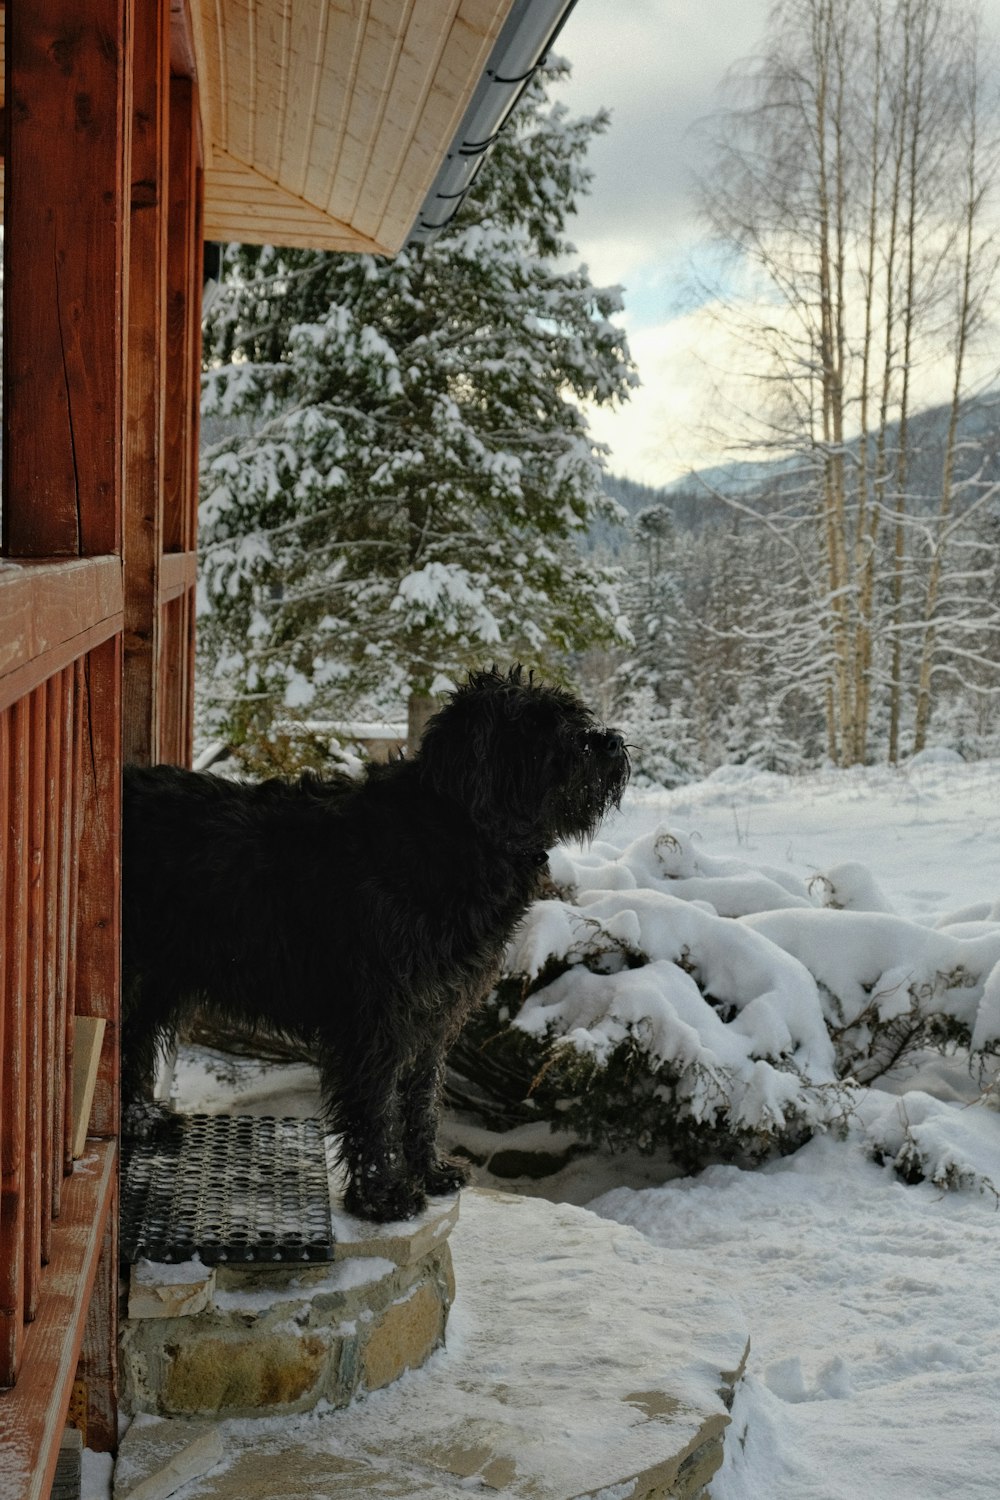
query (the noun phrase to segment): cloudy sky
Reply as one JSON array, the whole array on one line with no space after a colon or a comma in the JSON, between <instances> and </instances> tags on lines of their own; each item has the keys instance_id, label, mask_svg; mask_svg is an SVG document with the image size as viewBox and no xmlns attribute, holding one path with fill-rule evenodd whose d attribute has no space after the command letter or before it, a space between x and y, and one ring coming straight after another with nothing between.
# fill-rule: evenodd
<instances>
[{"instance_id":1,"label":"cloudy sky","mask_svg":"<svg viewBox=\"0 0 1000 1500\"><path fill-rule=\"evenodd\" d=\"M700 240L692 185L701 169L696 125L719 106L718 88L730 66L757 51L766 29L769 0L578 0L556 47L573 65L573 80L561 94L574 112L588 113L604 105L612 111L612 126L591 148L594 188L569 230L597 285L621 283L625 290L625 325L643 384L623 410L591 414L592 431L612 449L611 471L653 484L665 483L694 468L725 460L727 455L708 429L720 403L712 393L732 369L735 356L706 310L692 310L690 271ZM1000 34L1000 0L983 0L982 9L994 35ZM928 399L944 399L944 390Z\"/></svg>"},{"instance_id":2,"label":"cloudy sky","mask_svg":"<svg viewBox=\"0 0 1000 1500\"><path fill-rule=\"evenodd\" d=\"M712 379L705 321L683 311L691 255L698 238L691 185L699 165L693 125L715 107L717 87L730 64L753 51L762 34L768 6L761 0L579 0L558 42L558 51L572 62L573 80L562 96L575 112L588 113L604 105L612 111L612 129L593 143L589 160L595 174L593 192L569 230L597 285L621 283L625 288L625 324L643 385L622 411L592 414L593 432L613 449L612 470L651 483L667 482L692 466L718 458L718 451L702 433L702 398Z\"/></svg>"}]
</instances>

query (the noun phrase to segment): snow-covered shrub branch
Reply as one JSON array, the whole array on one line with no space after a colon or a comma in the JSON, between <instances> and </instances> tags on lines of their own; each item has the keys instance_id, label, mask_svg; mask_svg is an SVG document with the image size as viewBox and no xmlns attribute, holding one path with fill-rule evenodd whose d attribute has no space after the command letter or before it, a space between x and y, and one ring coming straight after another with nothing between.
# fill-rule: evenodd
<instances>
[{"instance_id":1,"label":"snow-covered shrub branch","mask_svg":"<svg viewBox=\"0 0 1000 1500\"><path fill-rule=\"evenodd\" d=\"M793 1149L811 1134L878 1114L856 1110L870 1083L919 1048L961 1046L980 1058L1000 1050L1000 923L960 916L933 929L895 915L863 865L841 864L805 882L787 871L706 856L689 836L660 827L620 851L609 845L551 855L552 893L532 907L508 949L503 981L459 1048L459 1069L477 1052L487 1065L502 1057L505 1082L554 1123L575 1128L586 1140L611 1147L668 1148L687 1171L714 1159L756 1160ZM873 1151L884 1157L897 1136L900 1170L910 1177L923 1168L911 1140L884 1124L872 1135Z\"/></svg>"}]
</instances>

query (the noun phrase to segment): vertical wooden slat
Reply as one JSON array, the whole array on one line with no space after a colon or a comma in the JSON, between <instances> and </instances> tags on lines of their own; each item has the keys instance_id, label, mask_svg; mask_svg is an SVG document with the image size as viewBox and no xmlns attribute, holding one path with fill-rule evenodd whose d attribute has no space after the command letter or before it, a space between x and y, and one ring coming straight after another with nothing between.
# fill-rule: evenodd
<instances>
[{"instance_id":1,"label":"vertical wooden slat","mask_svg":"<svg viewBox=\"0 0 1000 1500\"><path fill-rule=\"evenodd\" d=\"M184 732L179 763L189 767L192 763L194 752L194 667L196 643L196 596L193 588L185 593L186 623L186 633L184 651L186 706L184 722Z\"/></svg>"},{"instance_id":2,"label":"vertical wooden slat","mask_svg":"<svg viewBox=\"0 0 1000 1500\"><path fill-rule=\"evenodd\" d=\"M167 405L166 409L163 542L165 552L184 551L188 537L188 507L194 415L190 401L192 270L194 259L195 204L195 140L194 121L195 91L190 79L174 77L170 82L169 170L167 290ZM200 276L196 288L200 294Z\"/></svg>"},{"instance_id":3,"label":"vertical wooden slat","mask_svg":"<svg viewBox=\"0 0 1000 1500\"><path fill-rule=\"evenodd\" d=\"M95 1276L94 1291L89 1305L78 1372L86 1383L88 1395L87 1446L96 1451L115 1451L118 1440L118 1373L117 1368L119 1248L119 1194L117 1177L113 1186L110 1212L106 1223L103 1245Z\"/></svg>"},{"instance_id":4,"label":"vertical wooden slat","mask_svg":"<svg viewBox=\"0 0 1000 1500\"><path fill-rule=\"evenodd\" d=\"M44 1058L43 1051L44 891L46 694L44 684L31 693L28 706L28 809L26 1049L24 1175L25 1215L25 1318L30 1320L36 1317L40 1292L42 1253L42 1119Z\"/></svg>"},{"instance_id":5,"label":"vertical wooden slat","mask_svg":"<svg viewBox=\"0 0 1000 1500\"><path fill-rule=\"evenodd\" d=\"M121 376L126 219L122 204L130 122L123 104L127 85L128 0L33 0L7 7L5 20L6 104L11 119L4 164L4 283L12 294L4 297L3 547L8 556L96 555L121 551L122 387Z\"/></svg>"},{"instance_id":6,"label":"vertical wooden slat","mask_svg":"<svg viewBox=\"0 0 1000 1500\"><path fill-rule=\"evenodd\" d=\"M189 377L188 406L192 417L188 457L189 469L185 542L188 550L196 552L198 529L200 413L202 346L202 301L204 226L204 164L201 134L199 128L195 134L191 184L194 216L191 278L192 294L189 312ZM185 629L182 656L184 679L184 712L178 763L190 766L194 751L194 683L196 608L196 592L192 587L185 595ZM195 83L192 106L194 121L200 125L198 89Z\"/></svg>"},{"instance_id":7,"label":"vertical wooden slat","mask_svg":"<svg viewBox=\"0 0 1000 1500\"><path fill-rule=\"evenodd\" d=\"M3 1161L2 1138L5 1134L9 1104L6 1059L13 1046L13 1005L4 955L9 953L13 935L10 922L13 881L13 873L9 855L10 830L9 823L14 807L12 796L12 750L11 727L12 709L0 711L0 809L4 810L0 828L0 965L0 1258L5 1254L3 1220L2 1179ZM0 1388L11 1381L16 1351L12 1348L14 1332L6 1316L0 1310ZM0 1303L5 1299L0 1287Z\"/></svg>"},{"instance_id":8,"label":"vertical wooden slat","mask_svg":"<svg viewBox=\"0 0 1000 1500\"><path fill-rule=\"evenodd\" d=\"M28 780L28 713L25 701L14 704L9 713L9 774L6 829L5 948L4 954L6 1014L3 1058L2 1116L0 1120L0 1341L0 1387L15 1382L23 1339L24 1309L24 1144L26 1101L27 1024L26 1007L27 974Z\"/></svg>"},{"instance_id":9,"label":"vertical wooden slat","mask_svg":"<svg viewBox=\"0 0 1000 1500\"><path fill-rule=\"evenodd\" d=\"M67 1034L65 1068L65 1098L72 1100L74 1052L74 1018L77 989L78 921L80 863L78 855L82 841L81 788L84 747L85 660L80 659L73 665L72 717L70 727L70 742L72 802L70 812L71 859L68 888L67 931ZM64 1169L67 1175L73 1170L73 1139L72 1112L67 1108L64 1126Z\"/></svg>"},{"instance_id":10,"label":"vertical wooden slat","mask_svg":"<svg viewBox=\"0 0 1000 1500\"><path fill-rule=\"evenodd\" d=\"M170 552L195 550L197 530L198 430L201 344L201 290L203 174L197 124L197 89L190 79L171 79L170 182L168 233L168 375L165 435L164 548ZM166 633L163 643L160 759L189 764L193 745L193 679L194 613L193 596L173 598L162 610L161 627Z\"/></svg>"},{"instance_id":11,"label":"vertical wooden slat","mask_svg":"<svg viewBox=\"0 0 1000 1500\"><path fill-rule=\"evenodd\" d=\"M69 789L61 776L65 673L58 673L46 686L44 899L43 1050L45 1060L42 1123L43 1144L42 1221L42 1259L47 1263L50 1257L52 1219L58 1216L62 1175L62 1163L64 1023L60 1025L59 902L62 879L62 865L60 841L61 808Z\"/></svg>"},{"instance_id":12,"label":"vertical wooden slat","mask_svg":"<svg viewBox=\"0 0 1000 1500\"><path fill-rule=\"evenodd\" d=\"M92 1133L104 1137L118 1134L118 1082L116 1060L120 978L120 892L121 756L119 730L121 699L121 638L115 636L87 654L80 714L83 733L83 752L80 778L81 808L81 845L77 907L76 1014L103 1017L107 1024L92 1113Z\"/></svg>"},{"instance_id":13,"label":"vertical wooden slat","mask_svg":"<svg viewBox=\"0 0 1000 1500\"><path fill-rule=\"evenodd\" d=\"M8 849L8 822L13 809L11 794L11 769L10 710L0 710L0 839L0 956L0 1133L4 1130L6 1115L6 1085L4 1060L12 1042L7 1016L9 1001L6 964L3 955L9 951L11 935L8 925L9 918L11 873ZM2 1193L2 1147L0 1147L0 1193Z\"/></svg>"},{"instance_id":14,"label":"vertical wooden slat","mask_svg":"<svg viewBox=\"0 0 1000 1500\"><path fill-rule=\"evenodd\" d=\"M148 764L158 756L158 699L155 668L158 652L159 617L158 598L164 480L164 413L167 376L166 349L167 180L169 161L169 0L151 0L136 9L135 22L129 298L129 341L126 400L125 623L123 738L125 761Z\"/></svg>"},{"instance_id":15,"label":"vertical wooden slat","mask_svg":"<svg viewBox=\"0 0 1000 1500\"><path fill-rule=\"evenodd\" d=\"M175 624L179 600L175 598L163 605L161 611L161 657L159 667L159 688L161 701L160 718L160 739L158 757L163 762L176 763L176 729L179 721L178 700L179 668L178 648L179 644Z\"/></svg>"},{"instance_id":16,"label":"vertical wooden slat","mask_svg":"<svg viewBox=\"0 0 1000 1500\"><path fill-rule=\"evenodd\" d=\"M78 890L76 1013L106 1018L106 1029L91 1118L91 1134L112 1138L118 1133L119 1099L121 771L121 637L114 637L88 653L81 710L84 727L81 777L81 853ZM80 1369L88 1387L88 1445L100 1449L114 1449L117 1439L117 1212L111 1214L88 1316Z\"/></svg>"}]
</instances>

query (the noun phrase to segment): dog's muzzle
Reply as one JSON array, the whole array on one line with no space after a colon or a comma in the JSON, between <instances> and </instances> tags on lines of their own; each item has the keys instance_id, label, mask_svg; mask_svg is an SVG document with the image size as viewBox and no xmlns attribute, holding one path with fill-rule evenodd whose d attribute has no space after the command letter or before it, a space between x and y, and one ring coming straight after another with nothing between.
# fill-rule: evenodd
<instances>
[{"instance_id":1,"label":"dog's muzzle","mask_svg":"<svg viewBox=\"0 0 1000 1500\"><path fill-rule=\"evenodd\" d=\"M626 743L622 735L614 730L594 730L585 732L582 737L585 748L599 753L611 760L618 760L626 754Z\"/></svg>"}]
</instances>

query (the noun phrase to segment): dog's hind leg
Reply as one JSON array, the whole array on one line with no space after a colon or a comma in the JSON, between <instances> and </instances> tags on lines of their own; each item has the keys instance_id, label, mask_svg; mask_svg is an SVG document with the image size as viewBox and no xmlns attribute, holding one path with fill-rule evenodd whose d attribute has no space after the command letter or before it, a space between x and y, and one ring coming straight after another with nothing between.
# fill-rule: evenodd
<instances>
[{"instance_id":1,"label":"dog's hind leg","mask_svg":"<svg viewBox=\"0 0 1000 1500\"><path fill-rule=\"evenodd\" d=\"M172 1000L163 997L159 1003L149 984L139 986L134 981L126 987L123 999L121 1037L121 1091L123 1131L126 1136L145 1135L168 1112L154 1102L154 1090L157 1061L162 1049L172 1042L176 1033L177 1021Z\"/></svg>"}]
</instances>

